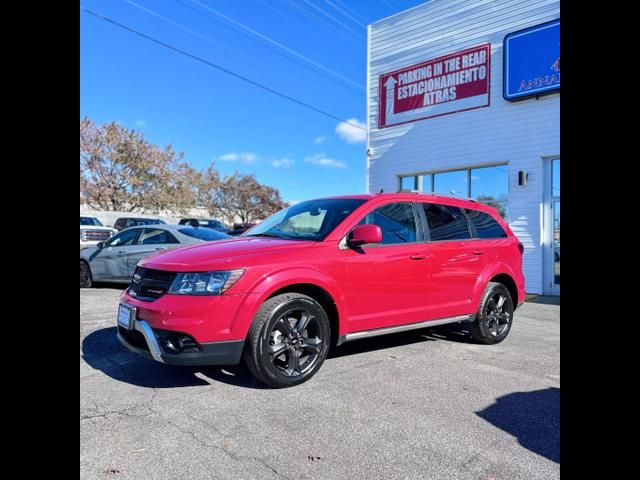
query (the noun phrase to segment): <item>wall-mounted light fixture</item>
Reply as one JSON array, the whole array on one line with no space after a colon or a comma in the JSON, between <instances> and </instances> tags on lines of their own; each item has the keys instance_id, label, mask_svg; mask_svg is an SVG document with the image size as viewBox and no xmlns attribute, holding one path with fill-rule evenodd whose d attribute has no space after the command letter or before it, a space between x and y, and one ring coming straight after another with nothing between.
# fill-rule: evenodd
<instances>
[{"instance_id":1,"label":"wall-mounted light fixture","mask_svg":"<svg viewBox=\"0 0 640 480\"><path fill-rule=\"evenodd\" d=\"M528 177L528 173L526 171L522 170L518 172L518 184L519 186L523 186L527 184Z\"/></svg>"}]
</instances>

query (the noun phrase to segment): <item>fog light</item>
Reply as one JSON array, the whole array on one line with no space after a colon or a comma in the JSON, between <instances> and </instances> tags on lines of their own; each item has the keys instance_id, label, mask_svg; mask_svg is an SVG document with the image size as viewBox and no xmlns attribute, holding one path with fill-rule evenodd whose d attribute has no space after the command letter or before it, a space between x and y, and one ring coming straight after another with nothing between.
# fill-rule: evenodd
<instances>
[{"instance_id":1,"label":"fog light","mask_svg":"<svg viewBox=\"0 0 640 480\"><path fill-rule=\"evenodd\" d=\"M166 348L173 353L178 353L182 351L183 349L183 344L182 339L176 336L169 336L166 341Z\"/></svg>"},{"instance_id":2,"label":"fog light","mask_svg":"<svg viewBox=\"0 0 640 480\"><path fill-rule=\"evenodd\" d=\"M169 354L192 353L197 353L201 352L201 349L197 342L191 336L182 333L164 330L155 330L156 336L163 351Z\"/></svg>"}]
</instances>

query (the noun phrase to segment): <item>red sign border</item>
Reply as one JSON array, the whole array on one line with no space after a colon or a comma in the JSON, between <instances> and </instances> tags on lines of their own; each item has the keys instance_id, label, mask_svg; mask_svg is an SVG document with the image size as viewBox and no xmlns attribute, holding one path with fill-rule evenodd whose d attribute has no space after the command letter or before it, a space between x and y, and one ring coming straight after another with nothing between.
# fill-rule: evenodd
<instances>
[{"instance_id":1,"label":"red sign border","mask_svg":"<svg viewBox=\"0 0 640 480\"><path fill-rule=\"evenodd\" d=\"M404 67L388 72L379 75L378 90L378 129L389 128L426 119L439 117L476 109L489 107L491 103L491 43L487 42L485 43L476 45L462 50L447 54L416 64ZM479 49L485 46L488 50L488 57L487 67L489 72L487 90L488 101L486 105L476 106L439 114L427 116L388 125L381 125L382 114L381 116L382 108L381 94L382 90L382 81L383 77L388 77L397 73L408 69L417 68L424 65L449 58L465 54L467 52ZM386 106L386 98L385 100L385 108Z\"/></svg>"}]
</instances>

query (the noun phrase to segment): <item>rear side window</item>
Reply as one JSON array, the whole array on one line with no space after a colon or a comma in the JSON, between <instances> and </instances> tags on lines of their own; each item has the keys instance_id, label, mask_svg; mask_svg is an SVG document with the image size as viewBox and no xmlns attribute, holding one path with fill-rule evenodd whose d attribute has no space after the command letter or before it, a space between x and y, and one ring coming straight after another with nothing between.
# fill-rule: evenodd
<instances>
[{"instance_id":1,"label":"rear side window","mask_svg":"<svg viewBox=\"0 0 640 480\"><path fill-rule=\"evenodd\" d=\"M169 232L165 230L159 229L155 229L145 228L143 233L140 238L139 243L143 245L164 244L175 244L179 243L177 239Z\"/></svg>"},{"instance_id":2,"label":"rear side window","mask_svg":"<svg viewBox=\"0 0 640 480\"><path fill-rule=\"evenodd\" d=\"M501 238L507 238L508 235L502 227L493 217L486 213L475 210L466 209L467 214L468 214L477 233L477 237L482 239Z\"/></svg>"},{"instance_id":3,"label":"rear side window","mask_svg":"<svg viewBox=\"0 0 640 480\"><path fill-rule=\"evenodd\" d=\"M437 204L427 204L423 204L428 224L430 237L430 241L459 240L470 239L471 235L468 222L463 212L460 208L453 206Z\"/></svg>"},{"instance_id":4,"label":"rear side window","mask_svg":"<svg viewBox=\"0 0 640 480\"><path fill-rule=\"evenodd\" d=\"M382 231L382 244L394 244L416 242L417 237L416 230L416 222L413 207L411 203L392 203L379 208L368 214L359 224L374 224L379 226Z\"/></svg>"}]
</instances>

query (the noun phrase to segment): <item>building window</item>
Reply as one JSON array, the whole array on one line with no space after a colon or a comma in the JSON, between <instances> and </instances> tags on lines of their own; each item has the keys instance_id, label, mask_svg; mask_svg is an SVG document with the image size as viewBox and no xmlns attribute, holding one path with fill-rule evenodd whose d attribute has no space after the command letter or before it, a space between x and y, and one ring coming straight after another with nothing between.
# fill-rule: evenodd
<instances>
[{"instance_id":1,"label":"building window","mask_svg":"<svg viewBox=\"0 0 640 480\"><path fill-rule=\"evenodd\" d=\"M474 199L479 202L487 204L497 209L500 215L504 218L508 218L508 191L509 183L507 166L504 165L500 166L495 166L479 168L470 170L470 193L469 197Z\"/></svg>"},{"instance_id":2,"label":"building window","mask_svg":"<svg viewBox=\"0 0 640 480\"><path fill-rule=\"evenodd\" d=\"M408 191L431 192L433 191L433 175L429 174L421 174L423 175L418 175L400 176L400 191Z\"/></svg>"},{"instance_id":3,"label":"building window","mask_svg":"<svg viewBox=\"0 0 640 480\"><path fill-rule=\"evenodd\" d=\"M400 191L409 191L418 190L418 176L401 176L400 179Z\"/></svg>"},{"instance_id":4,"label":"building window","mask_svg":"<svg viewBox=\"0 0 640 480\"><path fill-rule=\"evenodd\" d=\"M432 173L416 175L400 176L400 191L417 191L472 198L479 202L487 204L497 209L503 218L508 219L509 214L508 209L509 178L508 173L508 165L501 165Z\"/></svg>"},{"instance_id":5,"label":"building window","mask_svg":"<svg viewBox=\"0 0 640 480\"><path fill-rule=\"evenodd\" d=\"M434 174L434 193L456 196L463 197L469 197L468 188L468 170L460 170L458 171L453 171L438 173Z\"/></svg>"}]
</instances>

